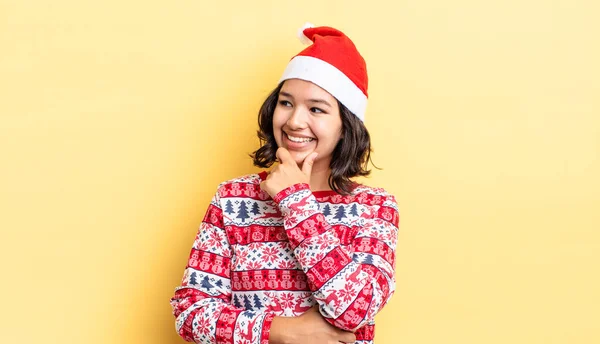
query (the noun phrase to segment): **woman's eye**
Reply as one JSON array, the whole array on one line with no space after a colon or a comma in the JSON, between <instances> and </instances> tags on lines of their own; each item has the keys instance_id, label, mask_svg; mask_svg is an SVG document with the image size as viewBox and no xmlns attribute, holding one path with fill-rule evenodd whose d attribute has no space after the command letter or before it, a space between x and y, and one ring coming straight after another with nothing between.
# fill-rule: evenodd
<instances>
[{"instance_id":1,"label":"woman's eye","mask_svg":"<svg viewBox=\"0 0 600 344\"><path fill-rule=\"evenodd\" d=\"M280 104L284 106L291 106L291 103L289 101L285 100L283 100L279 101Z\"/></svg>"},{"instance_id":2,"label":"woman's eye","mask_svg":"<svg viewBox=\"0 0 600 344\"><path fill-rule=\"evenodd\" d=\"M309 110L311 110L311 112L320 113L325 113L324 111L319 108L313 107Z\"/></svg>"}]
</instances>

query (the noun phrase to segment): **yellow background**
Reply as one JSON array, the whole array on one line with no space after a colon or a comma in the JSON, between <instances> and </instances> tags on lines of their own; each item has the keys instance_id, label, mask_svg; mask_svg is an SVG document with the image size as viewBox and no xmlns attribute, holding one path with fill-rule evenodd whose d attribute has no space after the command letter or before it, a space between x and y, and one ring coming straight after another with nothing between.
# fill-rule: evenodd
<instances>
[{"instance_id":1,"label":"yellow background","mask_svg":"<svg viewBox=\"0 0 600 344\"><path fill-rule=\"evenodd\" d=\"M368 62L371 95L366 122L373 139L375 163L380 167L366 183L384 187L396 195L401 214L397 262L397 294L378 317L377 344L482 343L600 343L600 6L596 0L420 1L116 1L18 1L0 0L0 261L2 265L0 343L184 343L176 334L168 300L181 278L196 230L218 182L257 170L246 155L256 148L256 113L290 58L303 48L294 35L305 21L342 28L355 42Z\"/></svg>"}]
</instances>

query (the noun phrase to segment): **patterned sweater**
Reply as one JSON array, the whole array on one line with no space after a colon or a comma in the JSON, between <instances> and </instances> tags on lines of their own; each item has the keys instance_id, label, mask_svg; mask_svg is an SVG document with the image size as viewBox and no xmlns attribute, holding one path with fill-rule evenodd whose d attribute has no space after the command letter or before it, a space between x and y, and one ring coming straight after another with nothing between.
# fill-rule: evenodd
<instances>
[{"instance_id":1,"label":"patterned sweater","mask_svg":"<svg viewBox=\"0 0 600 344\"><path fill-rule=\"evenodd\" d=\"M357 343L372 344L374 336L374 317L389 300L395 289L394 267L399 216L395 197L382 189L357 184L351 195L343 196L333 191L311 191L308 184L299 183L285 189L272 198L260 188L260 182L266 179L267 171L262 171L221 183L209 206L194 241L181 284L170 301L176 321L176 331L187 341L216 344L268 344L270 326L274 316L299 316L317 303L324 320L341 329L355 332Z\"/></svg>"}]
</instances>

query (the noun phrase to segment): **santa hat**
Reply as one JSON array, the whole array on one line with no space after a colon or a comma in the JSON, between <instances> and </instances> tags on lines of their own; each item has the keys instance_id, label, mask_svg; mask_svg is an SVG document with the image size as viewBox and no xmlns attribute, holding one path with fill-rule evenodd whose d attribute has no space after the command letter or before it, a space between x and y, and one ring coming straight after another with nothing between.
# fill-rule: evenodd
<instances>
[{"instance_id":1,"label":"santa hat","mask_svg":"<svg viewBox=\"0 0 600 344\"><path fill-rule=\"evenodd\" d=\"M345 34L334 28L324 26L316 27L307 22L299 31L298 36L302 42L311 45L292 58L288 64L279 82L289 79L296 78L312 82L327 91L346 107L362 121L364 121L368 95L367 91L368 85L368 78L365 62L353 43Z\"/></svg>"}]
</instances>

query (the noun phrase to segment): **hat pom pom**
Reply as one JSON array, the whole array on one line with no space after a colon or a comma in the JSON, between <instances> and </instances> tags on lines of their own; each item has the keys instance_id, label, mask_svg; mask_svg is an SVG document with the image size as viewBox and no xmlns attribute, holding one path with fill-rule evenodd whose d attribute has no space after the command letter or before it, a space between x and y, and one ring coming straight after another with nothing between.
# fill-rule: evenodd
<instances>
[{"instance_id":1,"label":"hat pom pom","mask_svg":"<svg viewBox=\"0 0 600 344\"><path fill-rule=\"evenodd\" d=\"M304 30L308 28L311 28L316 27L311 23L307 22L298 30L298 34L297 35L299 39L303 44L308 45L312 44L313 43L311 39L310 39L305 35L304 34Z\"/></svg>"}]
</instances>

